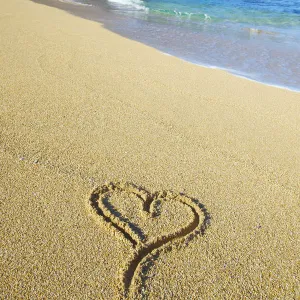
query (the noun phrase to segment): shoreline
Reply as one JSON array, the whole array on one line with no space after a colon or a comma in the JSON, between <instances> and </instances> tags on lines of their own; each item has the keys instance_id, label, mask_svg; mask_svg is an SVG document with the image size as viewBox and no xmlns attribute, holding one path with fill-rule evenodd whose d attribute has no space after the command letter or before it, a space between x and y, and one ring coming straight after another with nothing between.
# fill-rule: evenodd
<instances>
[{"instance_id":1,"label":"shoreline","mask_svg":"<svg viewBox=\"0 0 300 300\"><path fill-rule=\"evenodd\" d=\"M167 52L158 46L134 37L129 34L120 33L112 24L108 24L112 21L109 19L125 18L112 12L108 9L103 6L99 6L87 5L92 9L88 11L79 7L86 7L86 5L76 4L76 2L71 2L55 0L30 0L47 6L54 7L58 8L85 19L95 21L101 24L105 28L125 38L129 38L131 40L139 42L145 45L153 48L165 54L170 55L197 66L225 71L232 75L248 80L256 82L264 85L286 90L298 93L300 92L300 87L294 87L287 85L283 85L271 82L266 79L256 79L251 75L233 68L229 67L225 67L198 62L191 58L186 58L179 54L172 53L171 49Z\"/></svg>"},{"instance_id":2,"label":"shoreline","mask_svg":"<svg viewBox=\"0 0 300 300\"><path fill-rule=\"evenodd\" d=\"M0 12L1 40L0 108L0 298L57 299L122 299L124 283L130 282L129 300L144 299L201 299L298 298L300 291L299 247L300 147L299 131L300 117L300 94L239 78L225 71L200 67L123 37L104 28L99 23L78 17L59 9L24 0L2 2Z\"/></svg>"},{"instance_id":3,"label":"shoreline","mask_svg":"<svg viewBox=\"0 0 300 300\"><path fill-rule=\"evenodd\" d=\"M261 81L256 80L248 77L245 75L241 75L237 73L237 71L220 67L215 66L211 66L203 64L194 63L179 57L172 55L171 54L162 52L163 54L175 57L185 62L190 63L199 67L204 68L215 70L219 70L227 72L229 74L241 79L250 81L256 83L261 84L266 86L280 89L296 93L300 93L300 89L296 89L278 85Z\"/></svg>"}]
</instances>

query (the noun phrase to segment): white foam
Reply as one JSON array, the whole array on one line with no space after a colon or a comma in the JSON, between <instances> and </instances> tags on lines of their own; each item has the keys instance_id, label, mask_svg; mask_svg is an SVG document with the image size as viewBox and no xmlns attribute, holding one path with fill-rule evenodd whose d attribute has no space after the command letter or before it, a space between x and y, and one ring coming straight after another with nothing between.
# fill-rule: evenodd
<instances>
[{"instance_id":1,"label":"white foam","mask_svg":"<svg viewBox=\"0 0 300 300\"><path fill-rule=\"evenodd\" d=\"M110 2L114 4L120 5L121 6L125 6L131 8L133 8L137 10L148 11L148 10L147 6L146 8L143 1L139 0L107 0Z\"/></svg>"},{"instance_id":2,"label":"white foam","mask_svg":"<svg viewBox=\"0 0 300 300\"><path fill-rule=\"evenodd\" d=\"M208 14L204 14L205 18L205 20L211 20L211 18Z\"/></svg>"}]
</instances>

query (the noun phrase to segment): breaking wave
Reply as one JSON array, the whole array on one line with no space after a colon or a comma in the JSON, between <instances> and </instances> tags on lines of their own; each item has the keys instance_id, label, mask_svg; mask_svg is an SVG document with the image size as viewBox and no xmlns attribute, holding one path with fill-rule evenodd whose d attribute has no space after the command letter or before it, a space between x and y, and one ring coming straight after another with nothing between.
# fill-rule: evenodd
<instances>
[{"instance_id":1,"label":"breaking wave","mask_svg":"<svg viewBox=\"0 0 300 300\"><path fill-rule=\"evenodd\" d=\"M140 11L146 11L150 10L145 6L145 3L141 0L108 0L108 2L120 8L123 7L123 8L139 10Z\"/></svg>"}]
</instances>

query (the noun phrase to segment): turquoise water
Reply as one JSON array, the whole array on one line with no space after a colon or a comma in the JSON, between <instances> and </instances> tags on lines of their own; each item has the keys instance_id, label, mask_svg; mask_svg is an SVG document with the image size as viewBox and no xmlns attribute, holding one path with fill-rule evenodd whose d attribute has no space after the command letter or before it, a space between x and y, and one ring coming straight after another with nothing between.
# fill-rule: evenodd
<instances>
[{"instance_id":1,"label":"turquoise water","mask_svg":"<svg viewBox=\"0 0 300 300\"><path fill-rule=\"evenodd\" d=\"M70 0L77 2L88 4L88 9L96 11L100 7L110 13L109 17L99 20L108 28L125 36L156 48L164 52L203 66L225 69L237 75L268 84L300 91L300 0L233 0L229 1L221 0Z\"/></svg>"},{"instance_id":2,"label":"turquoise water","mask_svg":"<svg viewBox=\"0 0 300 300\"><path fill-rule=\"evenodd\" d=\"M232 1L208 0L201 1L197 0L182 0L178 1L170 0L149 0L151 1L140 2L140 5L150 10L150 12L156 13L168 16L179 16L183 19L186 19L198 21L206 21L223 23L224 22L240 23L247 24L251 26L260 26L269 25L277 27L285 27L300 26L300 1L290 1L280 0L274 1L236 0Z\"/></svg>"},{"instance_id":3,"label":"turquoise water","mask_svg":"<svg viewBox=\"0 0 300 300\"><path fill-rule=\"evenodd\" d=\"M203 22L208 21L212 23L226 23L226 22L246 24L252 26L273 26L277 28L289 28L294 27L299 29L300 23L300 0L295 1L281 0L270 1L250 0L233 0L229 1L213 0L149 0L145 1L139 0L109 0L119 9L125 12L137 10L144 11L148 14L155 14L167 17L178 17L182 20L189 20L199 22Z\"/></svg>"}]
</instances>

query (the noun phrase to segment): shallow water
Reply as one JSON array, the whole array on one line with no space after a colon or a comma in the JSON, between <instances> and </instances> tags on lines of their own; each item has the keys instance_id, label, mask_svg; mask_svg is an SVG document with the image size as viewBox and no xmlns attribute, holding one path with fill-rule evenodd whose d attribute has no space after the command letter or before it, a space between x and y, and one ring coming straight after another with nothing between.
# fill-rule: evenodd
<instances>
[{"instance_id":1,"label":"shallow water","mask_svg":"<svg viewBox=\"0 0 300 300\"><path fill-rule=\"evenodd\" d=\"M80 14L85 12L91 18L103 22L106 27L127 37L137 40L154 47L164 52L200 65L225 69L237 75L269 84L300 91L300 0L291 1L287 0L234 0L230 1L214 0L109 0L74 0L73 2L86 5L80 7Z\"/></svg>"}]
</instances>

